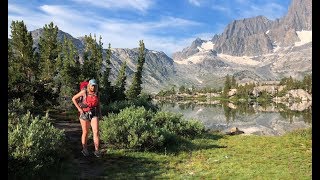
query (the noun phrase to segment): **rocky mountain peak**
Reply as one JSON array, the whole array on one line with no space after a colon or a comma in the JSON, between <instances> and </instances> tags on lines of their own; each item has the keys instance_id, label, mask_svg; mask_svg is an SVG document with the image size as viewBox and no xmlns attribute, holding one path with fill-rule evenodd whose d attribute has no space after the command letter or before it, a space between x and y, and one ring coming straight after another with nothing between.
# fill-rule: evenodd
<instances>
[{"instance_id":1,"label":"rocky mountain peak","mask_svg":"<svg viewBox=\"0 0 320 180\"><path fill-rule=\"evenodd\" d=\"M192 76L188 76L190 82L193 78L193 82L199 86L211 84L214 76L216 83L227 74L235 76L238 81L254 81L277 80L282 78L291 76L300 80L304 75L312 73L312 37L312 28L311 24L312 18L312 7L311 0L292 0L288 12L285 16L272 21L261 15L256 17L242 19L233 21L227 25L222 34L219 35L215 34L211 40L207 41L202 40L202 45L198 44L201 42L198 38L191 45L180 52L174 53L173 60L178 63L177 68L182 78L184 74L195 72ZM202 51L200 47L211 42L212 46L212 54L207 51Z\"/></svg>"},{"instance_id":2,"label":"rocky mountain peak","mask_svg":"<svg viewBox=\"0 0 320 180\"><path fill-rule=\"evenodd\" d=\"M282 22L286 29L294 29L298 31L304 30L308 30L311 31L312 29L312 0L292 0L292 1L287 14L283 19L283 22Z\"/></svg>"},{"instance_id":3,"label":"rocky mountain peak","mask_svg":"<svg viewBox=\"0 0 320 180\"><path fill-rule=\"evenodd\" d=\"M198 37L199 38L195 38L197 39L192 42L191 47L194 47L201 46L201 44L205 41L203 40L202 40Z\"/></svg>"},{"instance_id":4,"label":"rocky mountain peak","mask_svg":"<svg viewBox=\"0 0 320 180\"><path fill-rule=\"evenodd\" d=\"M256 17L251 18L247 18L240 20L235 20L227 26L222 34L222 39L221 37L220 42L224 41L233 37L243 38L255 34L265 33L272 24L272 21L263 16L258 16Z\"/></svg>"}]
</instances>

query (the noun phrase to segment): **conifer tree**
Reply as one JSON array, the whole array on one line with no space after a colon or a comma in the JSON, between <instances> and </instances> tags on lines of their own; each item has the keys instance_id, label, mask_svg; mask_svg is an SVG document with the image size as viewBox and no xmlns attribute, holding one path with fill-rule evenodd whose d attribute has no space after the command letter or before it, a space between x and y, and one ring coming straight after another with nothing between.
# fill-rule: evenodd
<instances>
[{"instance_id":1,"label":"conifer tree","mask_svg":"<svg viewBox=\"0 0 320 180\"><path fill-rule=\"evenodd\" d=\"M228 93L231 88L231 83L230 76L227 74L224 86L223 91L223 95L222 93L223 97L227 97Z\"/></svg>"},{"instance_id":2,"label":"conifer tree","mask_svg":"<svg viewBox=\"0 0 320 180\"><path fill-rule=\"evenodd\" d=\"M30 32L28 32L27 28L23 21L12 21L10 28L11 28L11 41L9 41L8 50L8 86L9 90L8 91L9 99L14 98L20 98L21 100L30 104L33 104L34 100L34 96L33 95L35 91L34 88L36 83L38 70L38 64L36 61L34 54L35 49L33 47L33 41L32 36Z\"/></svg>"},{"instance_id":3,"label":"conifer tree","mask_svg":"<svg viewBox=\"0 0 320 180\"><path fill-rule=\"evenodd\" d=\"M293 89L294 85L294 81L292 77L293 76L289 76L289 77L286 82L286 88L289 90Z\"/></svg>"},{"instance_id":4,"label":"conifer tree","mask_svg":"<svg viewBox=\"0 0 320 180\"><path fill-rule=\"evenodd\" d=\"M61 101L65 98L71 98L73 94L77 91L78 91L78 86L80 71L79 67L77 65L77 51L72 42L71 39L64 37L61 51L58 57L57 66L59 70L58 77L56 83L60 85L57 87L61 90L59 90L60 103L63 107L67 107L68 103L70 106L70 100L65 99L65 101Z\"/></svg>"},{"instance_id":5,"label":"conifer tree","mask_svg":"<svg viewBox=\"0 0 320 180\"><path fill-rule=\"evenodd\" d=\"M103 47L102 38L103 37L99 36L99 41L97 45L96 43L95 57L96 55L96 63L95 65L97 68L96 76L98 81L101 82L103 71ZM109 60L107 61L107 65L109 68L110 64L110 57ZM109 77L109 72L108 75ZM111 53L111 51L109 52ZM111 56L111 54L109 55Z\"/></svg>"},{"instance_id":6,"label":"conifer tree","mask_svg":"<svg viewBox=\"0 0 320 180\"><path fill-rule=\"evenodd\" d=\"M126 95L128 99L133 99L137 98L140 94L142 89L142 75L143 67L145 60L145 46L142 39L141 41L140 39L139 44L139 52L138 59L137 70L134 74L134 75L131 86L130 86L129 90L128 90Z\"/></svg>"},{"instance_id":7,"label":"conifer tree","mask_svg":"<svg viewBox=\"0 0 320 180\"><path fill-rule=\"evenodd\" d=\"M231 88L237 88L237 85L236 80L234 76L232 76L231 81Z\"/></svg>"},{"instance_id":8,"label":"conifer tree","mask_svg":"<svg viewBox=\"0 0 320 180\"><path fill-rule=\"evenodd\" d=\"M85 35L84 41L85 39L85 45L84 60L82 68L83 76L86 78L95 78L99 82L101 79L101 75L103 59L102 45L101 40L98 45L96 41L96 36L95 34L93 38L91 34L89 36Z\"/></svg>"},{"instance_id":9,"label":"conifer tree","mask_svg":"<svg viewBox=\"0 0 320 180\"><path fill-rule=\"evenodd\" d=\"M182 84L179 88L179 93L185 93L186 89L187 88L183 85Z\"/></svg>"},{"instance_id":10,"label":"conifer tree","mask_svg":"<svg viewBox=\"0 0 320 180\"><path fill-rule=\"evenodd\" d=\"M41 80L46 83L48 88L52 88L53 86L53 79L56 74L56 69L55 64L58 56L59 48L59 43L57 37L59 28L53 24L53 22L52 21L49 25L45 24L42 35L39 40L39 49L41 72Z\"/></svg>"},{"instance_id":11,"label":"conifer tree","mask_svg":"<svg viewBox=\"0 0 320 180\"><path fill-rule=\"evenodd\" d=\"M305 75L302 82L303 86L303 87L308 93L312 93L312 76L310 75L306 75L306 77Z\"/></svg>"},{"instance_id":12,"label":"conifer tree","mask_svg":"<svg viewBox=\"0 0 320 180\"><path fill-rule=\"evenodd\" d=\"M106 51L106 61L104 70L105 69L102 74L101 81L100 85L101 99L102 104L106 104L112 101L112 98L113 100L115 96L113 93L113 86L112 88L111 83L109 80L110 73L111 67L111 56L112 54L111 49L111 45L110 42L108 48Z\"/></svg>"},{"instance_id":13,"label":"conifer tree","mask_svg":"<svg viewBox=\"0 0 320 180\"><path fill-rule=\"evenodd\" d=\"M125 94L126 80L127 79L126 74L126 67L127 69L126 60L121 66L121 67L119 71L115 85L115 94L117 98L117 100L125 100L126 98Z\"/></svg>"},{"instance_id":14,"label":"conifer tree","mask_svg":"<svg viewBox=\"0 0 320 180\"><path fill-rule=\"evenodd\" d=\"M39 73L40 75L38 89L41 93L37 93L37 97L42 100L42 105L47 106L57 105L58 101L59 90L54 82L57 77L58 72L57 70L56 63L61 46L58 40L58 34L59 28L51 21L49 25L45 24L41 35L39 40L38 47L39 52L38 55L39 59L39 63L41 70Z\"/></svg>"}]
</instances>

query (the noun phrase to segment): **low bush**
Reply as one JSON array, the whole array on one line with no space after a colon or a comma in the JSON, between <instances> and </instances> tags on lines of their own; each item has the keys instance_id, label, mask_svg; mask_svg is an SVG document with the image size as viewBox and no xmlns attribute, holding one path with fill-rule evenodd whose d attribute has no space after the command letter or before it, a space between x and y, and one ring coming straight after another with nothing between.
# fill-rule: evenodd
<instances>
[{"instance_id":1,"label":"low bush","mask_svg":"<svg viewBox=\"0 0 320 180\"><path fill-rule=\"evenodd\" d=\"M200 121L194 120L186 121L188 120L183 119L181 114L177 114L166 112L154 112L150 110L147 110L143 107L138 107L132 106L122 110L117 114L111 113L107 118L106 115L100 123L101 133L101 139L105 142L118 148L134 149L141 150L151 150L166 146L172 143L176 143L180 138L192 138L205 132L204 125Z\"/></svg>"},{"instance_id":2,"label":"low bush","mask_svg":"<svg viewBox=\"0 0 320 180\"><path fill-rule=\"evenodd\" d=\"M198 135L200 135L205 132L205 128L203 124L200 121L193 119L188 120L184 119L182 114L176 114L176 113L160 111L156 113L152 119L152 120L156 125L159 129L160 128L164 129L172 134L188 138L193 138Z\"/></svg>"},{"instance_id":3,"label":"low bush","mask_svg":"<svg viewBox=\"0 0 320 180\"><path fill-rule=\"evenodd\" d=\"M159 146L163 143L164 139L159 130L156 129L151 121L152 116L152 112L146 110L142 107L137 107L132 106L121 110L119 114L111 114L107 117L104 117L100 124L101 130L101 138L103 141L113 145L119 148L134 149L152 149Z\"/></svg>"},{"instance_id":4,"label":"low bush","mask_svg":"<svg viewBox=\"0 0 320 180\"><path fill-rule=\"evenodd\" d=\"M41 173L45 172L45 169L49 169L57 165L60 161L62 159L66 157L66 151L61 147L64 147L65 140L65 136L63 131L55 128L49 121L48 116L39 117L41 116L34 117L29 111L25 114L21 114L14 112L10 108L8 111L8 173L9 177L29 177L41 174Z\"/></svg>"}]
</instances>

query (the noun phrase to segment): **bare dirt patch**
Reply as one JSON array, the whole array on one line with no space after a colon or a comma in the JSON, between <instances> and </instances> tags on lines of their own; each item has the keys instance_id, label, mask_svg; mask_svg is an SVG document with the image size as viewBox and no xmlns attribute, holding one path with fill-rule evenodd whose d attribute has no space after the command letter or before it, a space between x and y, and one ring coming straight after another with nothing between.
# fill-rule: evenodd
<instances>
[{"instance_id":1,"label":"bare dirt patch","mask_svg":"<svg viewBox=\"0 0 320 180\"><path fill-rule=\"evenodd\" d=\"M53 124L56 128L65 130L64 131L67 139L68 146L71 150L73 155L73 162L77 167L76 171L74 176L77 178L85 178L83 179L92 178L96 178L103 177L104 169L104 165L103 156L105 155L106 149L105 144L101 143L100 146L102 154L102 157L98 158L93 155L94 146L93 143L92 137L89 137L88 144L88 148L90 155L89 157L84 157L81 152L82 147L81 146L81 132L82 134L81 126L79 121L61 120L56 120Z\"/></svg>"}]
</instances>

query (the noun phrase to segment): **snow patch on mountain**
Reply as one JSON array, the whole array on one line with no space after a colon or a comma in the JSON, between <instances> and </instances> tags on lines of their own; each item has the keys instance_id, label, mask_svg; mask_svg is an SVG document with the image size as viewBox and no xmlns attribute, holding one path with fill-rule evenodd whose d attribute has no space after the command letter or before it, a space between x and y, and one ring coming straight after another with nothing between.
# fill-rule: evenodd
<instances>
[{"instance_id":1,"label":"snow patch on mountain","mask_svg":"<svg viewBox=\"0 0 320 180\"><path fill-rule=\"evenodd\" d=\"M195 79L200 83L202 83L204 82L196 77Z\"/></svg>"},{"instance_id":2,"label":"snow patch on mountain","mask_svg":"<svg viewBox=\"0 0 320 180\"><path fill-rule=\"evenodd\" d=\"M254 66L259 64L259 62L251 59L254 57L244 56L237 57L239 56L233 56L225 54L218 54L218 57L222 58L225 62L233 63L235 64L249 66Z\"/></svg>"},{"instance_id":3,"label":"snow patch on mountain","mask_svg":"<svg viewBox=\"0 0 320 180\"><path fill-rule=\"evenodd\" d=\"M296 31L297 34L300 40L299 42L295 42L295 46L300 46L310 42L312 42L312 31L307 31L301 30L303 31Z\"/></svg>"},{"instance_id":4,"label":"snow patch on mountain","mask_svg":"<svg viewBox=\"0 0 320 180\"><path fill-rule=\"evenodd\" d=\"M186 59L181 61L177 61L175 60L176 63L181 64L195 64L200 63L204 60L204 56L202 55L194 55L192 56L191 56Z\"/></svg>"},{"instance_id":5,"label":"snow patch on mountain","mask_svg":"<svg viewBox=\"0 0 320 180\"><path fill-rule=\"evenodd\" d=\"M279 45L276 41L272 44L274 45L273 52L273 53L279 51L281 49L280 44Z\"/></svg>"},{"instance_id":6,"label":"snow patch on mountain","mask_svg":"<svg viewBox=\"0 0 320 180\"><path fill-rule=\"evenodd\" d=\"M214 46L214 44L210 41L208 41L203 43L202 42L201 47L197 47L199 50L200 51L212 50Z\"/></svg>"}]
</instances>

